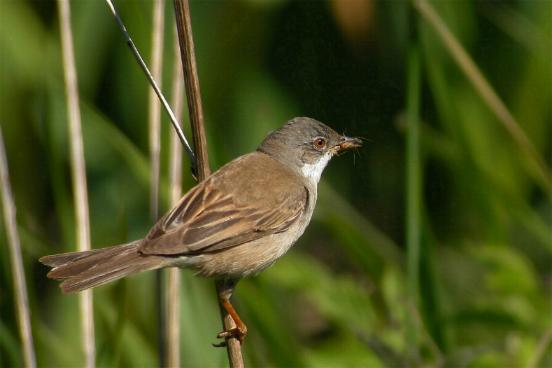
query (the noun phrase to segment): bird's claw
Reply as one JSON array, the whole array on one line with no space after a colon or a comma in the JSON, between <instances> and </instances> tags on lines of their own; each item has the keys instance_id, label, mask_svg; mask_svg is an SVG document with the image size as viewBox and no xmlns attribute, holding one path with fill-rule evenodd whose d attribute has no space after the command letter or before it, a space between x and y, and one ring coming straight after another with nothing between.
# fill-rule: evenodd
<instances>
[{"instance_id":1,"label":"bird's claw","mask_svg":"<svg viewBox=\"0 0 552 368\"><path fill-rule=\"evenodd\" d=\"M217 333L217 338L224 339L226 339L220 343L216 344L213 344L214 347L224 347L227 345L226 341L230 338L237 338L241 345L242 344L247 334L247 329L244 325L242 328L236 327L229 330L227 330L223 331L218 334Z\"/></svg>"}]
</instances>

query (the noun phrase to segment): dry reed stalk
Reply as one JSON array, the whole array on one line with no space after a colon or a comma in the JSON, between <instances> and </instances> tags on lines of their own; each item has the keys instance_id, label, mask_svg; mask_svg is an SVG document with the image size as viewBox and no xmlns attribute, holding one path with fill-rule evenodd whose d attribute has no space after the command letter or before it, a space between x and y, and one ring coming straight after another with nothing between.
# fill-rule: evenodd
<instances>
[{"instance_id":1,"label":"dry reed stalk","mask_svg":"<svg viewBox=\"0 0 552 368\"><path fill-rule=\"evenodd\" d=\"M150 176L150 214L153 224L157 221L159 213L159 194L160 172L160 119L161 105L154 90L150 90L149 95L149 143L151 167ZM153 79L157 81L159 86L161 86L162 76L164 21L164 14L165 0L155 0L152 5L153 7L152 11L151 56L151 74ZM160 366L166 366L166 333L167 327L164 302L164 293L163 270L156 270L155 291L154 295L156 295L159 332L158 345Z\"/></svg>"},{"instance_id":2,"label":"dry reed stalk","mask_svg":"<svg viewBox=\"0 0 552 368\"><path fill-rule=\"evenodd\" d=\"M180 361L180 268L169 268L168 273L166 292L166 309L167 331L166 339L167 343L166 348L166 362L168 367L180 367ZM182 148L178 137L175 131L171 131L170 138L169 179L169 199L171 207L175 205L179 200L181 196L182 158ZM172 105L174 114L179 121L182 115L183 101L183 80L182 69L178 44L178 40L175 27L174 44Z\"/></svg>"},{"instance_id":3,"label":"dry reed stalk","mask_svg":"<svg viewBox=\"0 0 552 368\"><path fill-rule=\"evenodd\" d=\"M202 107L201 98L194 46L189 4L188 0L174 0L175 17L177 26L186 92L194 142L195 152L197 160L197 177L199 181L204 180L210 173ZM244 366L241 345L238 339L232 337L226 340L227 351L230 365L233 368L240 368ZM234 321L220 306L224 329L228 330L235 327ZM221 285L217 284L217 295L219 286Z\"/></svg>"},{"instance_id":4,"label":"dry reed stalk","mask_svg":"<svg viewBox=\"0 0 552 368\"><path fill-rule=\"evenodd\" d=\"M0 179L3 209L5 226L10 250L10 257L13 275L13 285L16 303L17 316L19 328L23 349L23 361L25 367L36 367L36 360L33 342L30 317L30 311L28 303L28 296L19 236L17 231L16 214L16 209L9 179L9 172L5 148L1 128L0 131Z\"/></svg>"},{"instance_id":5,"label":"dry reed stalk","mask_svg":"<svg viewBox=\"0 0 552 368\"><path fill-rule=\"evenodd\" d=\"M196 160L197 160L197 176L199 181L204 180L210 173L207 145L204 124L204 120L199 81L195 56L194 44L192 30L188 0L174 0L175 14L179 40L180 49L188 107L192 129Z\"/></svg>"},{"instance_id":6,"label":"dry reed stalk","mask_svg":"<svg viewBox=\"0 0 552 368\"><path fill-rule=\"evenodd\" d=\"M151 184L150 193L150 207L152 220L156 222L159 211L159 191L160 169L160 117L161 106L154 90L150 90L149 97L149 142L151 166L150 179ZM153 4L152 48L151 61L151 72L154 79L161 86L163 53L164 6L165 0L155 0Z\"/></svg>"},{"instance_id":7,"label":"dry reed stalk","mask_svg":"<svg viewBox=\"0 0 552 368\"><path fill-rule=\"evenodd\" d=\"M89 216L86 176L80 113L76 71L73 44L72 30L70 20L70 6L68 0L58 0L58 6L63 59L63 65L66 95L71 157L73 196L76 215L77 251L85 251L90 249L90 239ZM82 341L85 358L85 365L90 368L95 366L95 352L93 306L92 291L88 290L79 294L81 327L82 331Z\"/></svg>"},{"instance_id":8,"label":"dry reed stalk","mask_svg":"<svg viewBox=\"0 0 552 368\"><path fill-rule=\"evenodd\" d=\"M413 0L414 6L421 15L436 32L442 42L462 71L470 81L485 103L496 116L498 120L518 145L522 151L529 159L532 166L530 173L550 197L552 195L550 184L552 177L543 159L536 150L516 119L508 109L504 103L496 93L477 66L462 46L447 27L443 20L427 0Z\"/></svg>"}]
</instances>

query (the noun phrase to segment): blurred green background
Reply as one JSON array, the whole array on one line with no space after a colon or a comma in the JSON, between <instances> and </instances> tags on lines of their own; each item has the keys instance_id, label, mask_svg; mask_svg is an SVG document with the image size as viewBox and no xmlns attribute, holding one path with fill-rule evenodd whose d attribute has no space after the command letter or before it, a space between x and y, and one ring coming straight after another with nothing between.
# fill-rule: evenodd
<instances>
[{"instance_id":1,"label":"blurred green background","mask_svg":"<svg viewBox=\"0 0 552 368\"><path fill-rule=\"evenodd\" d=\"M536 176L532 159L506 130L464 74L435 31L408 2L359 0L322 2L241 0L237 1L191 1L192 15L212 168L217 168L235 157L255 149L265 135L294 116L311 116L347 134L367 138L365 148L332 161L324 176L313 223L291 252L260 276L240 282L235 297L236 305L250 332L244 350L247 365L289 367L385 367L414 366L487 367L552 367L552 239L551 182ZM37 260L42 255L73 250L75 241L59 28L55 1L0 1L0 123L5 137L29 291L33 330L39 366L82 366L77 296L63 296ZM147 114L148 84L130 53L103 1L71 1L89 191L92 243L95 248L144 237L150 226ZM550 172L552 125L552 1L432 1L436 10L518 121ZM157 339L153 273L146 273L95 290L96 340L99 366L155 366ZM185 270L182 285L181 363L194 367L226 366L226 350L210 347L221 327L212 281L200 279ZM14 307L10 262L3 225L0 236L0 366L22 366L21 353ZM151 1L117 1L129 31L147 60L150 52ZM171 95L173 16L171 2L167 2L163 90ZM168 122L163 114L162 170L163 210L167 210ZM184 187L192 187L188 160L184 158ZM406 172L421 180L421 201L417 201L415 182ZM411 123L418 106L419 127ZM416 231L422 240L416 247Z\"/></svg>"}]
</instances>

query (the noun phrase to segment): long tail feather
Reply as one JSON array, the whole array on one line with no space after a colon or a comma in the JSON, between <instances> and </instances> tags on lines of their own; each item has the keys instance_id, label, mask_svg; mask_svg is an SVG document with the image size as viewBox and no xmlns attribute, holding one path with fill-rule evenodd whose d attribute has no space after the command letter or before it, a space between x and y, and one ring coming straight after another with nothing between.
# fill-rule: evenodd
<instances>
[{"instance_id":1,"label":"long tail feather","mask_svg":"<svg viewBox=\"0 0 552 368\"><path fill-rule=\"evenodd\" d=\"M74 252L47 256L40 258L39 262L54 268L46 275L50 278L62 281L60 286L63 292L70 293L80 291L98 286L132 274L168 266L172 263L172 258L140 254L138 250L140 240L131 243L82 252Z\"/></svg>"}]
</instances>

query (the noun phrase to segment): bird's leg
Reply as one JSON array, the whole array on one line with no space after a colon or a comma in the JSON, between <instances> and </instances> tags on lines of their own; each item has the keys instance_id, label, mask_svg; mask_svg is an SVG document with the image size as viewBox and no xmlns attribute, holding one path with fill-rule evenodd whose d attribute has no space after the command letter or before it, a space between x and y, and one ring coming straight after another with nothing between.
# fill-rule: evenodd
<instances>
[{"instance_id":1,"label":"bird's leg","mask_svg":"<svg viewBox=\"0 0 552 368\"><path fill-rule=\"evenodd\" d=\"M242 343L247 334L247 328L234 308L230 301L236 282L232 280L225 280L217 283L217 289L219 300L221 305L224 309L231 317L234 322L235 327L227 330L226 329L218 334L217 337L226 339L234 337L238 339ZM226 344L222 343L223 344L219 346L224 346Z\"/></svg>"},{"instance_id":2,"label":"bird's leg","mask_svg":"<svg viewBox=\"0 0 552 368\"><path fill-rule=\"evenodd\" d=\"M247 334L247 327L240 318L236 311L229 300L230 299L222 299L221 297L221 302L224 308L233 319L236 327L229 330L220 332L217 336L218 338L222 338L235 337L242 343Z\"/></svg>"}]
</instances>

